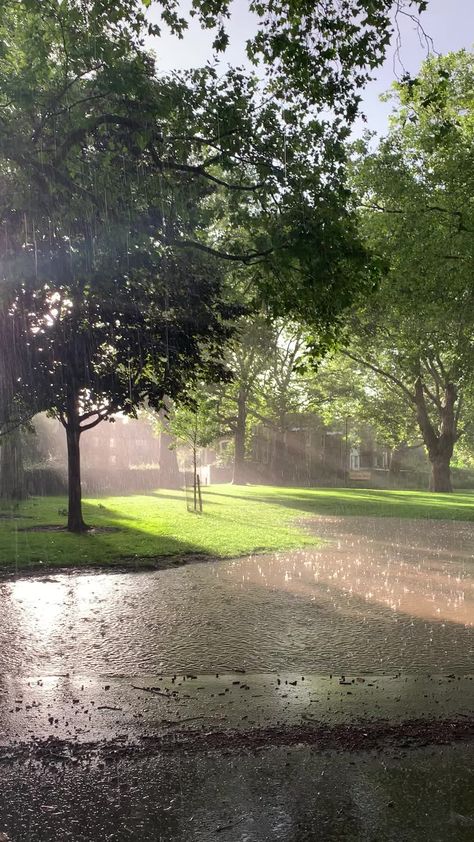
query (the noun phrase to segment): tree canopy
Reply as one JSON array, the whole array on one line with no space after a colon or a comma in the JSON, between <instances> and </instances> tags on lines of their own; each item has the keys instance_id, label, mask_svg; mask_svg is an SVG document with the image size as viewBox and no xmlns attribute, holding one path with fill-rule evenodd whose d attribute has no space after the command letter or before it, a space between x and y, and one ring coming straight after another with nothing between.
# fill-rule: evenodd
<instances>
[{"instance_id":1,"label":"tree canopy","mask_svg":"<svg viewBox=\"0 0 474 842\"><path fill-rule=\"evenodd\" d=\"M160 77L145 45L147 36L160 34L141 0L18 0L7 0L0 10L0 141L1 311L14 342L1 344L3 370L11 367L13 376L2 376L2 422L13 423L18 407L56 411L71 438L117 411L131 412L146 400L158 405L164 393L176 399L204 370L219 377L223 339L229 332L227 319L237 296L229 266L238 267L238 293L246 285L246 302L311 324L323 347L333 340L343 311L372 281L372 257L359 236L355 214L348 204L344 140L358 109L360 87L383 57L392 26L389 14L424 8L424 0L345 0L341 2L248 4L261 20L247 53L263 66L262 79L246 69L230 69L221 75L213 64L186 73ZM205 27L216 27L215 50L225 49L228 2L195 0L192 11ZM156 0L163 23L180 36L187 26L174 0ZM74 446L76 499L80 494L78 440Z\"/></svg>"},{"instance_id":2,"label":"tree canopy","mask_svg":"<svg viewBox=\"0 0 474 842\"><path fill-rule=\"evenodd\" d=\"M122 190L124 206L136 203L141 192L154 189L156 179L150 179L150 160L161 177L161 217L165 211L168 231L157 213L155 234L177 248L206 250L217 258L258 266L250 275L256 291L276 313L310 318L322 331L329 329L370 273L370 261L347 207L347 193L344 181L345 141L349 125L356 113L362 85L383 57L392 27L390 14L424 8L424 1L356 0L345 2L248 4L260 20L248 53L262 59L264 82L248 71L232 69L220 76L212 65L168 80L156 76L153 61L143 49L147 34L157 34L160 28L147 22L145 7L153 4L170 30L183 36L187 24L174 0L143 3L139 0L88 0L84 2L49 0L40 4L22 0L1 5L0 38L3 48L0 76L2 142L0 152L10 171L9 192L16 196L15 210L20 220L31 188L42 195L48 219L61 202L75 200L77 212L91 224L110 213L109 191ZM192 8L204 27L217 27L216 48L223 49L228 3L195 1ZM124 147L140 151L148 177L131 197L130 175L119 158ZM109 162L99 178L90 174L90 146ZM194 236L183 218L192 208Z\"/></svg>"},{"instance_id":3,"label":"tree canopy","mask_svg":"<svg viewBox=\"0 0 474 842\"><path fill-rule=\"evenodd\" d=\"M347 329L347 353L386 380L417 415L419 427L433 466L433 488L443 491L450 490L449 463L455 443L470 421L464 412L471 400L473 386L474 336L473 238L474 223L472 199L474 173L472 154L474 57L463 52L429 59L416 79L407 79L394 87L398 103L389 134L373 152L363 155L356 167L355 180L359 191L361 224L369 243L383 259L387 270L374 294L356 309Z\"/></svg>"}]
</instances>

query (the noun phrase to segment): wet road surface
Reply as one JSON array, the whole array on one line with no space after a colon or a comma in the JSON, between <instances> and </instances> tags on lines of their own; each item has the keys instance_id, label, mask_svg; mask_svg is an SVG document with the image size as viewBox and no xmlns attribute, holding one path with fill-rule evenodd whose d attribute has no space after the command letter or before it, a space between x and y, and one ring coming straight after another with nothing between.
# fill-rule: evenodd
<instances>
[{"instance_id":1,"label":"wet road surface","mask_svg":"<svg viewBox=\"0 0 474 842\"><path fill-rule=\"evenodd\" d=\"M261 842L268 840L471 840L474 836L473 738L474 540L472 523L360 518L326 518L305 524L330 542L323 548L192 565L149 573L65 574L0 582L0 828L13 842L61 840L233 840ZM422 727L414 744L407 737L407 721L439 722L441 738L448 741L462 730L462 742L441 747ZM375 734L377 750L360 751ZM385 731L387 721L395 726L393 740ZM356 729L345 740L344 726Z\"/></svg>"},{"instance_id":2,"label":"wet road surface","mask_svg":"<svg viewBox=\"0 0 474 842\"><path fill-rule=\"evenodd\" d=\"M194 671L202 673L227 672L240 668L253 672L287 670L326 673L349 672L374 673L403 671L420 673L471 672L473 663L474 625L474 532L472 523L414 521L379 518L323 518L309 527L332 541L324 548L196 564L155 572L66 575L5 581L0 584L0 673L13 675L73 673L148 674Z\"/></svg>"},{"instance_id":3,"label":"wet road surface","mask_svg":"<svg viewBox=\"0 0 474 842\"><path fill-rule=\"evenodd\" d=\"M465 722L474 710L474 679L472 675L419 677L415 676L324 676L281 673L276 675L262 674L128 677L90 676L35 677L2 680L0 684L0 720L2 724L0 748L29 739L46 740L51 734L56 739L84 742L125 737L135 744L142 734L167 736L184 726L198 732L260 728L270 725L292 727L301 723L325 723L329 728L343 723L381 721L400 722L408 720L462 718Z\"/></svg>"},{"instance_id":4,"label":"wet road surface","mask_svg":"<svg viewBox=\"0 0 474 842\"><path fill-rule=\"evenodd\" d=\"M69 839L84 842L210 842L215 839L230 842L379 842L386 840L392 842L471 842L474 830L472 748L460 745L409 750L402 748L382 752L362 752L355 756L342 752L319 753L307 747L271 748L263 752L226 755L219 753L192 755L177 753L134 759L114 758L105 764L97 759L75 765L58 762L13 762L1 765L0 814L4 829L15 842L64 842Z\"/></svg>"}]
</instances>

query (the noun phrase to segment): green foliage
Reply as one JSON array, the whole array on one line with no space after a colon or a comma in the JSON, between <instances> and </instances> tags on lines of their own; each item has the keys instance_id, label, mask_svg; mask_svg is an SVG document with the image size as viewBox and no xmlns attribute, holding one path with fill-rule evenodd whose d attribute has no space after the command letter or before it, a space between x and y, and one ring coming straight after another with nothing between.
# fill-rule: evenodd
<instances>
[{"instance_id":1,"label":"green foliage","mask_svg":"<svg viewBox=\"0 0 474 842\"><path fill-rule=\"evenodd\" d=\"M357 106L354 91L382 57L389 31L390 0L356 0L352 3L292 6L275 1L269 10L251 4L264 18L249 52L264 59L270 75L261 87L256 77L234 68L220 76L213 66L169 78L157 78L153 60L142 50L146 35L160 32L148 23L142 0L44 0L7 0L0 9L0 218L3 230L1 299L7 320L12 317L26 350L11 382L21 384L20 395L7 394L12 383L5 383L6 406L28 397L32 410L48 407L64 412L64 385L71 372L86 415L96 407L129 411L146 396L157 404L164 389L177 398L184 385L183 369L213 366L227 332L221 319L231 313L222 290L222 265L242 266L238 281L250 286L252 302L265 302L275 315L290 314L313 325L323 346L332 342L341 312L370 280L371 256L360 241L344 183L344 138ZM193 7L205 27L217 26L218 48L225 47L227 2L196 0ZM167 26L181 36L187 27L174 0L156 3ZM322 119L316 109L330 106L335 119ZM8 346L2 345L5 370L13 360ZM173 274L181 282L182 296L168 284ZM196 328L185 325L193 311ZM34 330L31 346L23 341Z\"/></svg>"},{"instance_id":2,"label":"green foliage","mask_svg":"<svg viewBox=\"0 0 474 842\"><path fill-rule=\"evenodd\" d=\"M469 429L472 414L474 347L472 327L474 323L473 249L474 211L472 203L474 176L472 149L474 138L474 101L472 95L474 76L474 56L463 51L443 57L430 58L423 66L418 78L394 85L394 94L399 106L393 115L390 133L373 152L369 152L355 164L354 180L359 196L361 224L369 246L378 252L387 267L375 294L358 308L347 329L347 348L359 361L364 360L373 366L371 370L385 377L401 400L413 405L417 382L424 392L418 396L418 409L427 413L425 429L441 436L451 424L453 438ZM446 407L454 396L453 416L448 425Z\"/></svg>"},{"instance_id":3,"label":"green foliage","mask_svg":"<svg viewBox=\"0 0 474 842\"><path fill-rule=\"evenodd\" d=\"M198 384L192 390L188 390L186 396L186 403L174 406L168 410L166 422L160 426L175 439L177 445L183 445L189 447L195 455L198 449L206 447L215 441L219 434L220 428L215 413L215 399L206 394L204 384Z\"/></svg>"},{"instance_id":4,"label":"green foliage","mask_svg":"<svg viewBox=\"0 0 474 842\"><path fill-rule=\"evenodd\" d=\"M290 103L292 109L324 106L336 114L338 129L342 130L355 118L360 101L360 90L373 71L383 60L392 32L391 12L405 13L423 11L426 7L426 0L347 0L335 3L330 0L301 0L297 3L290 0L249 0L248 7L258 20L255 36L247 42L247 52L250 59L263 65L268 75L268 86L279 102ZM216 48L221 48L223 35L226 31L225 20L231 9L231 0L193 0L193 8L203 26L216 29Z\"/></svg>"},{"instance_id":5,"label":"green foliage","mask_svg":"<svg viewBox=\"0 0 474 842\"><path fill-rule=\"evenodd\" d=\"M228 381L210 385L204 393L203 406L209 414L208 427L212 430L213 438L237 434L238 423L243 424L245 439L248 444L255 428L263 423L283 434L291 422L290 415L302 410L305 405L305 394L302 380L296 372L297 363L303 352L302 330L282 320L274 321L262 315L254 315L240 320L235 336L226 349L225 361L231 376Z\"/></svg>"},{"instance_id":6,"label":"green foliage","mask_svg":"<svg viewBox=\"0 0 474 842\"><path fill-rule=\"evenodd\" d=\"M414 445L420 441L420 433L416 421L416 414L413 406L401 400L397 390L387 379L378 376L365 366L341 353L336 353L321 363L316 370L308 369L305 378L309 404L313 410L318 412L326 424L340 426L350 418L351 440L361 440L368 426L373 432L378 442L395 448L402 444Z\"/></svg>"},{"instance_id":7,"label":"green foliage","mask_svg":"<svg viewBox=\"0 0 474 842\"><path fill-rule=\"evenodd\" d=\"M240 312L228 304L222 290L222 273L207 253L197 252L192 262L187 250L174 250L171 243L196 227L192 209L207 193L205 178L192 178L194 167L175 161L166 161L178 177L170 183L153 142L164 144L163 127L174 122L177 133L183 128L193 92L178 80L156 81L151 60L137 50L125 23L102 20L103 4L91 4L89 11L101 34L89 50L83 11L70 4L28 7L23 18L7 8L3 18L4 47L1 84L8 100L1 112L0 175L4 199L0 212L4 231L1 294L3 334L1 378L2 424L14 423L18 416L47 408L66 418L72 402L79 397L85 428L119 410L133 414L146 397L151 405L159 407L164 394L177 398L197 373L219 379L222 347L230 332L229 318ZM33 52L37 36L41 72L30 74L27 52ZM192 153L184 137L178 142L186 160ZM8 25L16 36L6 41Z\"/></svg>"}]
</instances>

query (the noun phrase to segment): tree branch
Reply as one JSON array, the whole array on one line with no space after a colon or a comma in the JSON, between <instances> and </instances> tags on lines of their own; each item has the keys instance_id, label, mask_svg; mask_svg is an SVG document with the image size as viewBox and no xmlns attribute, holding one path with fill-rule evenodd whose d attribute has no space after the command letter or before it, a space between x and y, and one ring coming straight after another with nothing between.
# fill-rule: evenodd
<instances>
[{"instance_id":1,"label":"tree branch","mask_svg":"<svg viewBox=\"0 0 474 842\"><path fill-rule=\"evenodd\" d=\"M93 428L103 421L110 417L112 410L108 410L107 412L101 413L97 413L97 417L94 421L87 423L89 424L81 425L82 417L80 423L80 431L81 433L85 431L89 430Z\"/></svg>"},{"instance_id":2,"label":"tree branch","mask_svg":"<svg viewBox=\"0 0 474 842\"><path fill-rule=\"evenodd\" d=\"M194 248L203 252L222 259L235 262L241 262L245 264L251 264L257 262L256 258L263 258L273 253L275 249L272 247L260 252L250 252L240 255L223 252L198 241L186 239L187 240L174 240L169 244L181 248Z\"/></svg>"},{"instance_id":3,"label":"tree branch","mask_svg":"<svg viewBox=\"0 0 474 842\"><path fill-rule=\"evenodd\" d=\"M171 159L167 160L160 158L152 143L148 143L147 148L151 155L154 162L161 172L166 169L171 171L188 173L202 177L220 186L223 186L232 191L247 191L254 192L263 187L263 182L248 185L232 183L213 175L206 170L203 165L192 165L179 162Z\"/></svg>"},{"instance_id":4,"label":"tree branch","mask_svg":"<svg viewBox=\"0 0 474 842\"><path fill-rule=\"evenodd\" d=\"M367 367L384 378L388 379L401 389L410 402L416 404L415 396L398 378L374 364L345 350L341 350L341 353L361 365Z\"/></svg>"},{"instance_id":5,"label":"tree branch","mask_svg":"<svg viewBox=\"0 0 474 842\"><path fill-rule=\"evenodd\" d=\"M440 410L442 409L442 405L440 399L430 391L425 382L423 380L423 389L425 393L436 407Z\"/></svg>"}]
</instances>

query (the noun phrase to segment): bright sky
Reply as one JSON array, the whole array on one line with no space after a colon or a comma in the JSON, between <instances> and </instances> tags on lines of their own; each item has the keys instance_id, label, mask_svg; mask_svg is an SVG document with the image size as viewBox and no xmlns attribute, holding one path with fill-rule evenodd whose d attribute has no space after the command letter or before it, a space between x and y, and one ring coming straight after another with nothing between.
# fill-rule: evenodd
<instances>
[{"instance_id":1,"label":"bright sky","mask_svg":"<svg viewBox=\"0 0 474 842\"><path fill-rule=\"evenodd\" d=\"M363 97L363 109L367 116L367 127L381 134L386 131L388 115L391 109L390 103L380 103L379 96L390 88L391 82L406 71L415 76L427 52L426 44L421 44L415 25L410 21L400 18L401 48L397 59L395 40L389 50L385 64L378 71L375 79L367 87ZM474 44L474 0L428 0L428 9L421 17L423 28L433 40L434 48L439 54L464 48L472 49ZM155 51L159 70L163 72L201 66L212 58L211 42L213 36L208 32L203 32L197 23L192 22L183 40L179 40L164 32L160 39L150 39L150 47ZM229 26L231 41L225 56L225 62L234 65L246 63L245 43L255 30L255 18L249 14L247 0L234 0L232 17ZM152 10L151 17L156 17ZM184 9L188 3L183 3Z\"/></svg>"}]
</instances>

